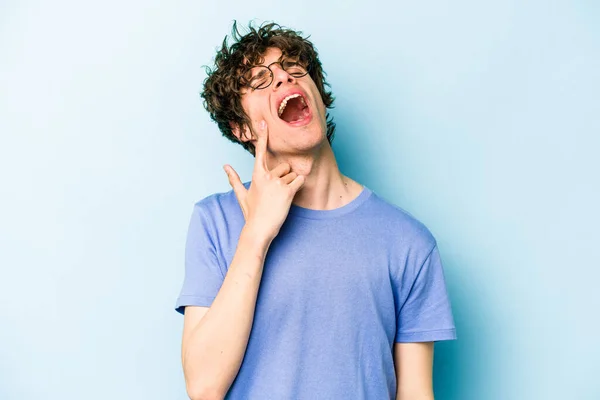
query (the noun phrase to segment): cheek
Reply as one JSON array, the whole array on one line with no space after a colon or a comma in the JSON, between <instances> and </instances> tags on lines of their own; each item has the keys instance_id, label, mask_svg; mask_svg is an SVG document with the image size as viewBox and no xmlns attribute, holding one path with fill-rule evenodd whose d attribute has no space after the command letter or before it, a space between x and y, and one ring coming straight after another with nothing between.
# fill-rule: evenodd
<instances>
[{"instance_id":1,"label":"cheek","mask_svg":"<svg viewBox=\"0 0 600 400\"><path fill-rule=\"evenodd\" d=\"M248 116L252 117L252 116L254 112L252 105L253 104L246 99L248 98L243 98L241 102L243 110Z\"/></svg>"},{"instance_id":2,"label":"cheek","mask_svg":"<svg viewBox=\"0 0 600 400\"><path fill-rule=\"evenodd\" d=\"M314 99L315 98L317 103L317 107L322 115L324 117L326 114L326 107L318 90L316 90Z\"/></svg>"},{"instance_id":3,"label":"cheek","mask_svg":"<svg viewBox=\"0 0 600 400\"><path fill-rule=\"evenodd\" d=\"M326 108L319 92L315 85L314 87L313 85L312 91L313 99L315 100L316 106L321 113L324 113Z\"/></svg>"},{"instance_id":4,"label":"cheek","mask_svg":"<svg viewBox=\"0 0 600 400\"><path fill-rule=\"evenodd\" d=\"M326 115L326 108L323 101L316 84L315 83L310 76L308 76L310 81L310 87L309 91L312 92L313 99L315 100L316 106L316 107L324 117L325 113Z\"/></svg>"},{"instance_id":5,"label":"cheek","mask_svg":"<svg viewBox=\"0 0 600 400\"><path fill-rule=\"evenodd\" d=\"M265 104L265 101L261 101L257 99L251 101L242 101L242 105L245 111L251 120L256 120L264 118L266 115L268 110L265 109L261 104Z\"/></svg>"},{"instance_id":6,"label":"cheek","mask_svg":"<svg viewBox=\"0 0 600 400\"><path fill-rule=\"evenodd\" d=\"M321 99L320 104L321 108L324 115L326 114L326 107L323 101Z\"/></svg>"}]
</instances>

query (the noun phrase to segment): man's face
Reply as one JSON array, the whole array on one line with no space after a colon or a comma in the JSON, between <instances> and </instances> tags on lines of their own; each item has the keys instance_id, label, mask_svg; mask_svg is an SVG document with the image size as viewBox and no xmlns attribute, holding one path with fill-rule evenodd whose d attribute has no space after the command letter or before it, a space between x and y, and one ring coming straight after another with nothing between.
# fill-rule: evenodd
<instances>
[{"instance_id":1,"label":"man's face","mask_svg":"<svg viewBox=\"0 0 600 400\"><path fill-rule=\"evenodd\" d=\"M278 48L269 48L264 55L264 61L262 66L268 66L273 75L273 80L268 87L261 89L244 88L241 100L242 106L249 117L254 131L258 130L259 122L263 120L267 122L268 132L268 150L278 156L292 155L306 152L319 146L326 138L326 109L316 85L308 73L300 78L292 76L302 74L283 61L284 70L279 62L282 54ZM253 68L247 76L255 77L255 83L266 82L259 80L266 75L267 83L270 75L267 68ZM242 133L242 138L250 139L250 131Z\"/></svg>"}]
</instances>

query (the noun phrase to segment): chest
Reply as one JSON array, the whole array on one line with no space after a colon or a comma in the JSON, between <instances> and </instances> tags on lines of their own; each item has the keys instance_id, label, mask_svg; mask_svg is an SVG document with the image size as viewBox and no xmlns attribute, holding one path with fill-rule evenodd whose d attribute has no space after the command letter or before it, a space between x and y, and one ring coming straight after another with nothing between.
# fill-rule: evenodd
<instances>
[{"instance_id":1,"label":"chest","mask_svg":"<svg viewBox=\"0 0 600 400\"><path fill-rule=\"evenodd\" d=\"M255 318L260 323L283 326L301 324L308 329L325 329L334 331L339 327L355 326L359 329L362 324L380 327L391 335L395 325L395 306L390 272L389 250L385 248L381 239L367 229L350 230L342 226L329 224L309 229L287 228L273 241L266 259L258 297Z\"/></svg>"}]
</instances>

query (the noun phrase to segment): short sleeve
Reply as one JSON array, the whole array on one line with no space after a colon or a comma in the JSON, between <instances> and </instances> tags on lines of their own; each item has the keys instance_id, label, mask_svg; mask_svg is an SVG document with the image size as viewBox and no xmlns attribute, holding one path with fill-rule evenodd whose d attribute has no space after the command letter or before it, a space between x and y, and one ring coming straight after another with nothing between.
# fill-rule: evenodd
<instances>
[{"instance_id":1,"label":"short sleeve","mask_svg":"<svg viewBox=\"0 0 600 400\"><path fill-rule=\"evenodd\" d=\"M456 333L451 306L447 291L443 269L437 245L435 245L418 270L413 280L401 283L410 289L405 300L398 310L396 335L395 342L421 342L451 340L456 339Z\"/></svg>"},{"instance_id":2,"label":"short sleeve","mask_svg":"<svg viewBox=\"0 0 600 400\"><path fill-rule=\"evenodd\" d=\"M177 299L175 310L184 315L185 306L200 306L209 307L216 296L224 280L224 275L219 265L215 243L216 239L214 230L203 209L201 203L197 203L194 207L188 229L185 248L185 273L183 285L180 294Z\"/></svg>"}]
</instances>

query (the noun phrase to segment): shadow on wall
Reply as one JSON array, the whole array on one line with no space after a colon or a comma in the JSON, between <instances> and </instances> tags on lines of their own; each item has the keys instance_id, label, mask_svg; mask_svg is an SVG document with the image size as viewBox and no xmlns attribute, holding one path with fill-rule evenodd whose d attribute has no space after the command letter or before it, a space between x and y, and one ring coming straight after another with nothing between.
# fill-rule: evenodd
<instances>
[{"instance_id":1,"label":"shadow on wall","mask_svg":"<svg viewBox=\"0 0 600 400\"><path fill-rule=\"evenodd\" d=\"M491 315L489 306L473 285L475 281L461 277L461 271L465 270L460 263L442 255L447 285L451 299L458 339L456 341L440 342L435 345L434 360L434 389L436 400L461 400L490 399L494 396L489 391L489 363L494 364L490 349L491 339L498 335L491 332L487 332Z\"/></svg>"},{"instance_id":2,"label":"shadow on wall","mask_svg":"<svg viewBox=\"0 0 600 400\"><path fill-rule=\"evenodd\" d=\"M470 261L453 259L448 254L457 252L446 251L446 255L441 247L441 253L448 289L452 304L458 340L440 342L435 345L434 364L434 388L436 400L490 400L500 398L502 390L498 379L493 379L494 349L503 348L503 343L498 343L499 332L492 332L493 327L503 325L495 319L493 309L486 296L476 285L477 281L474 277L464 276L465 271L477 271L477 267L465 265ZM395 198L399 201L403 201L400 188L402 184L394 175L392 166L396 165L398 160L387 159L390 152L382 151L376 148L378 140L368 140L374 134L372 122L362 117L360 112L346 108L343 113L337 112L335 118L337 124L336 135L333 145L340 170L346 175L369 187L385 198ZM453 243L451 239L445 238L442 248L459 247L458 243ZM397 132L397 146L402 147L402 132ZM348 108L354 105L345 104Z\"/></svg>"}]
</instances>

